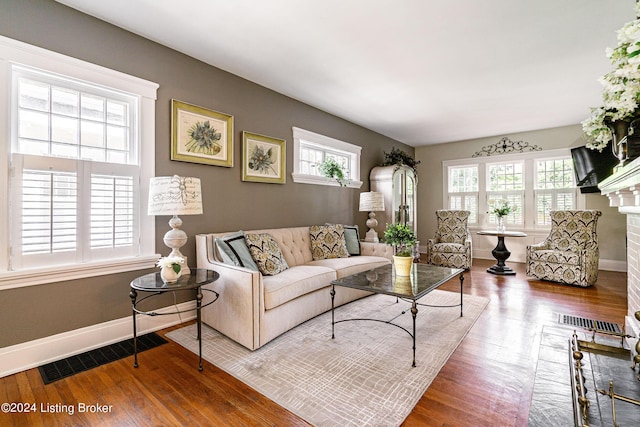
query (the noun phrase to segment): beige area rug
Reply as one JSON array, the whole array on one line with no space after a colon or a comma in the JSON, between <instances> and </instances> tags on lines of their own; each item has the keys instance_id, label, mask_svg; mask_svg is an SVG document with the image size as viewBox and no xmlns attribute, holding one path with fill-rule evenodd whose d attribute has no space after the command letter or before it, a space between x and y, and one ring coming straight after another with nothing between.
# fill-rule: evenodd
<instances>
[{"instance_id":1,"label":"beige area rug","mask_svg":"<svg viewBox=\"0 0 640 427\"><path fill-rule=\"evenodd\" d=\"M403 422L487 305L488 298L464 295L464 316L460 317L460 307L444 308L418 307L416 367L412 367L412 339L406 332L396 327L379 322L357 321L338 323L335 327L335 339L331 339L331 312L325 313L302 324L255 351L250 351L203 324L203 357L207 360L312 424L318 426L397 426ZM336 320L354 317L376 318L387 321L404 311L394 322L411 330L410 303L385 295L374 295L336 308ZM166 336L197 354L196 324L170 332ZM459 304L460 294L436 290L421 299L420 303L436 305Z\"/></svg>"}]
</instances>

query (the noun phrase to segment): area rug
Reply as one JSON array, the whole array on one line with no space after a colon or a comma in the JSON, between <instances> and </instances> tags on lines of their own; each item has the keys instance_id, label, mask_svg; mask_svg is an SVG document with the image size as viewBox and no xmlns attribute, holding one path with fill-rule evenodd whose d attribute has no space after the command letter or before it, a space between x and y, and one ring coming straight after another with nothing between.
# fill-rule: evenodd
<instances>
[{"instance_id":1,"label":"area rug","mask_svg":"<svg viewBox=\"0 0 640 427\"><path fill-rule=\"evenodd\" d=\"M302 324L255 351L250 351L203 324L203 358L217 366L313 425L320 426L397 426L403 422L487 305L488 298L464 295L464 316L460 317L460 307L444 308L420 307L417 317L416 367L412 367L412 339L406 332L393 326L377 322L357 321L338 323L335 327L335 339L331 339L331 312L325 313ZM388 321L403 312L394 322L411 330L412 320L409 309L411 304L386 295L374 295L336 308L336 320L365 317ZM196 324L167 333L168 338L197 353ZM418 301L423 304L450 305L459 303L460 295L452 292L435 290Z\"/></svg>"}]
</instances>

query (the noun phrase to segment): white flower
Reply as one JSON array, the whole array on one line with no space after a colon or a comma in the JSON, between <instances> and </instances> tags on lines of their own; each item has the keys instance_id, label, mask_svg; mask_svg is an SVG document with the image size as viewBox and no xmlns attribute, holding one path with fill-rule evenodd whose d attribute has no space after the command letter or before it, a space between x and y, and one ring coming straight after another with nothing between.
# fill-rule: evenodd
<instances>
[{"instance_id":1,"label":"white flower","mask_svg":"<svg viewBox=\"0 0 640 427\"><path fill-rule=\"evenodd\" d=\"M618 32L618 45L615 49L607 48L606 54L614 67L612 71L602 76L599 80L603 87L602 94L603 105L598 108L593 108L591 116L582 122L583 130L587 143L587 148L596 149L602 151L613 138L612 133L607 124L621 120L629 120L638 115L640 94L640 18L624 25ZM640 3L636 3L636 14L640 14Z\"/></svg>"},{"instance_id":2,"label":"white flower","mask_svg":"<svg viewBox=\"0 0 640 427\"><path fill-rule=\"evenodd\" d=\"M158 260L157 262L157 266L161 268L166 267L171 267L175 269L175 265L178 265L181 269L182 263L183 265L184 260L182 257L172 256L166 256L168 257L163 257ZM179 269L175 272L179 272L180 270Z\"/></svg>"}]
</instances>

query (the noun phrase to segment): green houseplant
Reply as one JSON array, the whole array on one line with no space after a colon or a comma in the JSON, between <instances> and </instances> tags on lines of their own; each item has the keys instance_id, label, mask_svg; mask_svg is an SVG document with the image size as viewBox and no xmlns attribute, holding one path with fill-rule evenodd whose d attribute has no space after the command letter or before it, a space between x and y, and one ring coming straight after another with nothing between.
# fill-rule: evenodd
<instances>
[{"instance_id":1,"label":"green houseplant","mask_svg":"<svg viewBox=\"0 0 640 427\"><path fill-rule=\"evenodd\" d=\"M417 239L415 233L406 224L398 223L388 224L387 223L384 234L385 243L386 243L395 247L394 263L396 271L396 275L409 277L413 260L412 252Z\"/></svg>"},{"instance_id":2,"label":"green houseplant","mask_svg":"<svg viewBox=\"0 0 640 427\"><path fill-rule=\"evenodd\" d=\"M415 158L409 154L402 150L395 147L393 147L390 152L384 152L384 161L382 166L401 165L405 165L411 167L414 171L417 177L417 167L420 163L420 161L415 160Z\"/></svg>"},{"instance_id":3,"label":"green houseplant","mask_svg":"<svg viewBox=\"0 0 640 427\"><path fill-rule=\"evenodd\" d=\"M329 158L319 165L319 170L322 175L328 178L335 178L339 185L342 187L346 186L349 180L345 179L344 171L341 165L332 158Z\"/></svg>"}]
</instances>

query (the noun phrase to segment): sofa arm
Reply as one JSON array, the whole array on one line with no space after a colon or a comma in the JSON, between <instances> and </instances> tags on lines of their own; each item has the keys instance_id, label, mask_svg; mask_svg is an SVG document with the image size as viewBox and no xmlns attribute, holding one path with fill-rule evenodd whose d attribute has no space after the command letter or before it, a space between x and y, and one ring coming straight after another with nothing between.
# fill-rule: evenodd
<instances>
[{"instance_id":1,"label":"sofa arm","mask_svg":"<svg viewBox=\"0 0 640 427\"><path fill-rule=\"evenodd\" d=\"M202 321L228 337L251 350L254 350L260 346L260 339L259 335L261 314L264 310L264 297L262 277L260 273L249 269L212 261L206 266L199 265L199 268L206 268L216 271L220 276L218 280L202 287L212 289L219 293L219 298L215 303L202 309ZM204 293L205 298L202 304L206 304L209 293Z\"/></svg>"},{"instance_id":2,"label":"sofa arm","mask_svg":"<svg viewBox=\"0 0 640 427\"><path fill-rule=\"evenodd\" d=\"M394 254L393 247L384 243L360 242L361 255L368 256L378 256L386 258L392 260Z\"/></svg>"}]
</instances>

